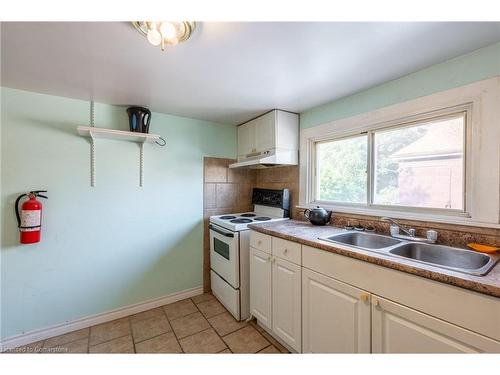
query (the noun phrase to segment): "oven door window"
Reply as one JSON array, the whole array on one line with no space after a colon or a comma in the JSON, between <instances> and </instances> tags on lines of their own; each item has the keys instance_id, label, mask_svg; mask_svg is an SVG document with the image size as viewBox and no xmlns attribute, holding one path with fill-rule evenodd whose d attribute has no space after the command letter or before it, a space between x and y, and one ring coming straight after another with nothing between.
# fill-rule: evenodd
<instances>
[{"instance_id":1,"label":"oven door window","mask_svg":"<svg viewBox=\"0 0 500 375\"><path fill-rule=\"evenodd\" d=\"M230 248L228 244L222 241L215 237L214 236L213 241L214 251L221 255L223 257L228 260L230 260Z\"/></svg>"}]
</instances>

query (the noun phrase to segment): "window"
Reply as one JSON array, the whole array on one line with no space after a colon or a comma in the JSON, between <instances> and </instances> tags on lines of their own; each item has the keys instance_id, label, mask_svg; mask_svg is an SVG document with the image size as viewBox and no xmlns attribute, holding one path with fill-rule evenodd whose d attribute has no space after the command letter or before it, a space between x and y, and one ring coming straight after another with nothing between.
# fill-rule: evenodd
<instances>
[{"instance_id":1,"label":"window","mask_svg":"<svg viewBox=\"0 0 500 375\"><path fill-rule=\"evenodd\" d=\"M330 201L348 203L364 203L367 199L367 160L368 150L367 135L343 139L320 143L317 146L317 172L319 177L318 192L318 199L324 201Z\"/></svg>"},{"instance_id":2,"label":"window","mask_svg":"<svg viewBox=\"0 0 500 375\"><path fill-rule=\"evenodd\" d=\"M435 118L422 118L417 121L395 124L368 131L363 134L315 143L316 171L316 201L329 202L347 205L375 206L379 208L408 207L418 209L465 211L465 154L466 112L448 114Z\"/></svg>"}]
</instances>

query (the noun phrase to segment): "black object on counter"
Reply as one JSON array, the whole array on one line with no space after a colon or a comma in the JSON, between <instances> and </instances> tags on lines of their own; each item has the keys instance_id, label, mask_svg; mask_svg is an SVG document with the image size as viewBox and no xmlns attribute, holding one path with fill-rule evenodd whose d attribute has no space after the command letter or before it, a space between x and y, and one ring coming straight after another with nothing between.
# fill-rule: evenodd
<instances>
[{"instance_id":1,"label":"black object on counter","mask_svg":"<svg viewBox=\"0 0 500 375\"><path fill-rule=\"evenodd\" d=\"M311 209L306 209L304 212L304 216L314 225L323 226L321 225L326 225L330 223L331 217L333 211L328 211L318 206L317 207L310 210Z\"/></svg>"},{"instance_id":2,"label":"black object on counter","mask_svg":"<svg viewBox=\"0 0 500 375\"><path fill-rule=\"evenodd\" d=\"M129 124L131 132L135 132L148 133L149 131L149 127L151 119L151 112L148 108L142 107L128 107L127 111L129 118Z\"/></svg>"}]
</instances>

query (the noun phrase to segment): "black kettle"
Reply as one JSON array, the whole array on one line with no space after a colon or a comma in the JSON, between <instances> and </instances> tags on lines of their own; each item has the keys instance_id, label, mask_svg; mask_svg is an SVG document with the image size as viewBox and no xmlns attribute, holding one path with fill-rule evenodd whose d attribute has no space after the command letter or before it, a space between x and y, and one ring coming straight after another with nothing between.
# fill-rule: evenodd
<instances>
[{"instance_id":1,"label":"black kettle","mask_svg":"<svg viewBox=\"0 0 500 375\"><path fill-rule=\"evenodd\" d=\"M328 211L318 206L316 208L310 209L306 209L304 212L304 216L314 225L326 225L330 223L331 216L333 211Z\"/></svg>"},{"instance_id":2,"label":"black kettle","mask_svg":"<svg viewBox=\"0 0 500 375\"><path fill-rule=\"evenodd\" d=\"M149 131L149 126L151 118L151 112L148 108L140 107L128 107L127 111L129 118L129 124L131 132L135 132L148 133Z\"/></svg>"}]
</instances>

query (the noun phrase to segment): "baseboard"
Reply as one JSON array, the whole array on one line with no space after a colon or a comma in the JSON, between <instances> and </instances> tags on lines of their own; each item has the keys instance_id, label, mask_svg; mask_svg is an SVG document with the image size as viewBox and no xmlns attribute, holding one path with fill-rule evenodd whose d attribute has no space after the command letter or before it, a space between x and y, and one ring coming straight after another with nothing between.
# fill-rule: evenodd
<instances>
[{"instance_id":1,"label":"baseboard","mask_svg":"<svg viewBox=\"0 0 500 375\"><path fill-rule=\"evenodd\" d=\"M0 341L0 352L13 348L21 346L81 329L85 328L117 319L148 310L195 296L203 293L203 286L197 287L141 302L105 312L78 319L60 324L54 325L46 328L34 330L23 334L10 337Z\"/></svg>"}]
</instances>

